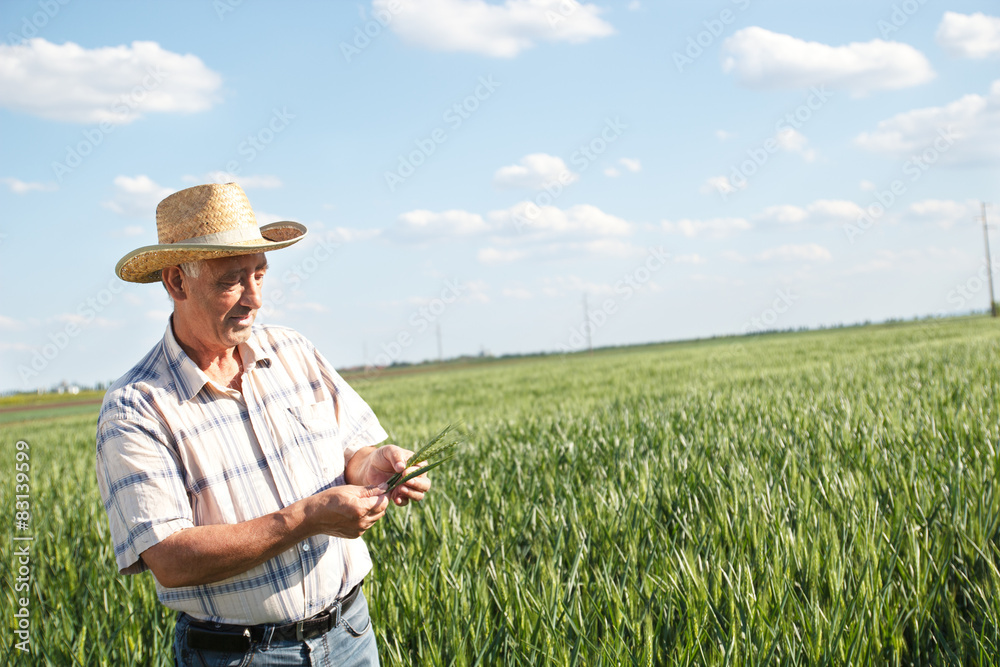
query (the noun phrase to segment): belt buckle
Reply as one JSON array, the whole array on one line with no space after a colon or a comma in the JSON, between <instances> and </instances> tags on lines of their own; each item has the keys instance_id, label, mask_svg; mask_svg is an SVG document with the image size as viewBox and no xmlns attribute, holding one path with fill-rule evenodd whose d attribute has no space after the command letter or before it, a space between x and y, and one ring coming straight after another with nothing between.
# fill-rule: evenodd
<instances>
[{"instance_id":1,"label":"belt buckle","mask_svg":"<svg viewBox=\"0 0 1000 667\"><path fill-rule=\"evenodd\" d=\"M315 617L297 622L295 628L296 641L304 641L323 634L333 628L337 624L329 622L335 617L329 608ZM325 621L324 626L319 626L310 630L308 634L304 631L305 624L316 624L320 621ZM325 613L325 618L321 615Z\"/></svg>"}]
</instances>

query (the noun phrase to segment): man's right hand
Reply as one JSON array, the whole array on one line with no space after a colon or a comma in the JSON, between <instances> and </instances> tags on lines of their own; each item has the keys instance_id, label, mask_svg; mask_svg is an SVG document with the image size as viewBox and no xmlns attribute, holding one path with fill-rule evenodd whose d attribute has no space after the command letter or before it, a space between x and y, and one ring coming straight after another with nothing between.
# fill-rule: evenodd
<instances>
[{"instance_id":1,"label":"man's right hand","mask_svg":"<svg viewBox=\"0 0 1000 667\"><path fill-rule=\"evenodd\" d=\"M380 519L385 513L389 503L385 483L377 486L363 486L345 485L334 487L318 493L307 499L306 512L307 520L314 528L314 534L322 533L337 537L352 539L359 537Z\"/></svg>"}]
</instances>

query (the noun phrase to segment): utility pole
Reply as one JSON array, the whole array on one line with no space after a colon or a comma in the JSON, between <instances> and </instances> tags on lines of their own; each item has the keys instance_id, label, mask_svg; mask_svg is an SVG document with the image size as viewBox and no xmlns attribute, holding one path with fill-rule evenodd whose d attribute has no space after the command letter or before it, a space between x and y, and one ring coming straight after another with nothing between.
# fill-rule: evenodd
<instances>
[{"instance_id":1,"label":"utility pole","mask_svg":"<svg viewBox=\"0 0 1000 667\"><path fill-rule=\"evenodd\" d=\"M981 202L981 219L983 224L983 228L986 257L986 262L989 279L991 315L996 318L998 314L994 293L992 270L992 260L989 246L988 229L986 211L986 206L985 202Z\"/></svg>"},{"instance_id":2,"label":"utility pole","mask_svg":"<svg viewBox=\"0 0 1000 667\"><path fill-rule=\"evenodd\" d=\"M437 341L438 355L438 361L441 362L443 361L443 354L442 341L441 328L440 323L437 323L436 330Z\"/></svg>"},{"instance_id":3,"label":"utility pole","mask_svg":"<svg viewBox=\"0 0 1000 667\"><path fill-rule=\"evenodd\" d=\"M583 327L586 332L588 352L592 354L592 327L589 321L589 311L586 292L583 295Z\"/></svg>"}]
</instances>

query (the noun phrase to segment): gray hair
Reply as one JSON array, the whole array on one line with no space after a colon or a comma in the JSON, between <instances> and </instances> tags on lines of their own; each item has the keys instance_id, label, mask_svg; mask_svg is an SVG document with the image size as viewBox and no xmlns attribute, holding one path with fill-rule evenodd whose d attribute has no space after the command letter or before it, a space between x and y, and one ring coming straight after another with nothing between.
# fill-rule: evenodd
<instances>
[{"instance_id":1,"label":"gray hair","mask_svg":"<svg viewBox=\"0 0 1000 667\"><path fill-rule=\"evenodd\" d=\"M200 275L202 266L204 265L205 260L197 260L192 262L182 263L178 265L181 271L186 275L193 278L198 278Z\"/></svg>"},{"instance_id":2,"label":"gray hair","mask_svg":"<svg viewBox=\"0 0 1000 667\"><path fill-rule=\"evenodd\" d=\"M201 275L201 270L204 264L205 260L197 260L192 262L182 263L177 265L186 276L193 278L197 278ZM166 283L161 275L161 282L166 290Z\"/></svg>"}]
</instances>

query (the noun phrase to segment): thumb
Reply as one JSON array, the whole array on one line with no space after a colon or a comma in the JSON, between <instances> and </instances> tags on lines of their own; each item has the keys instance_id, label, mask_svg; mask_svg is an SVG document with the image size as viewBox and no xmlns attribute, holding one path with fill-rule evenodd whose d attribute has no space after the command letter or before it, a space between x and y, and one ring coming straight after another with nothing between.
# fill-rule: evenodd
<instances>
[{"instance_id":1,"label":"thumb","mask_svg":"<svg viewBox=\"0 0 1000 667\"><path fill-rule=\"evenodd\" d=\"M364 487L360 494L361 497L366 498L376 498L386 493L388 486L385 482L380 484Z\"/></svg>"}]
</instances>

